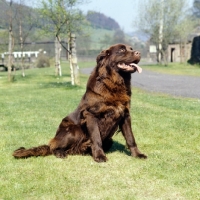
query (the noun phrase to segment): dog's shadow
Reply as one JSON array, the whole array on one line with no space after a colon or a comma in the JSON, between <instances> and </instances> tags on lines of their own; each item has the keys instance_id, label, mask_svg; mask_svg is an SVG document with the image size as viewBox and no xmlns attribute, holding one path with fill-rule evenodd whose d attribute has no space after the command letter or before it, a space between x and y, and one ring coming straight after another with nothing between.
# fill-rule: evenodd
<instances>
[{"instance_id":1,"label":"dog's shadow","mask_svg":"<svg viewBox=\"0 0 200 200\"><path fill-rule=\"evenodd\" d=\"M121 153L125 153L126 155L130 155L130 153L126 146L122 144L117 141L113 140L113 143L111 147L106 153L110 153L115 152L117 151Z\"/></svg>"}]
</instances>

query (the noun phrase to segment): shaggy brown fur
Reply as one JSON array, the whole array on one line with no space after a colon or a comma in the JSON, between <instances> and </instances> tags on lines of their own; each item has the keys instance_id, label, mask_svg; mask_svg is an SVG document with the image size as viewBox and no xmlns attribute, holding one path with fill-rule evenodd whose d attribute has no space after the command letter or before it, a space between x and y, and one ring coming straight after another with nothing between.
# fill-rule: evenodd
<instances>
[{"instance_id":1,"label":"shaggy brown fur","mask_svg":"<svg viewBox=\"0 0 200 200\"><path fill-rule=\"evenodd\" d=\"M112 145L112 137L117 130L121 130L123 135L130 150L133 157L146 158L147 156L141 153L137 147L131 127L130 109L131 89L130 80L131 82L131 74L137 71L141 73L141 69L137 64L140 60L140 54L138 51L134 51L131 47L123 44L118 44L112 46L108 49L101 52L97 57L97 64L90 76L88 81L86 91L81 100L76 110L63 119L59 126L54 138L50 140L49 145L44 145L27 149L22 147L14 151L13 156L16 158L26 158L32 156L45 156L53 154L57 157L63 158L70 154L82 154L91 153L95 161L100 162L108 161L104 152L107 151Z\"/></svg>"}]
</instances>

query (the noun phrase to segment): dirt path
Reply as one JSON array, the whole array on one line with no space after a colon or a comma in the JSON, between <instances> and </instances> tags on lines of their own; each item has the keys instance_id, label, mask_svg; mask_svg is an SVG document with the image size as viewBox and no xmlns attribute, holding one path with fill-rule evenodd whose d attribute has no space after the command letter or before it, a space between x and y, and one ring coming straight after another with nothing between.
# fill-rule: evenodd
<instances>
[{"instance_id":1,"label":"dirt path","mask_svg":"<svg viewBox=\"0 0 200 200\"><path fill-rule=\"evenodd\" d=\"M132 80L131 82L134 87L137 87L148 91L164 93L169 94L173 96L183 97L196 98L200 99L200 77L185 76L179 75L173 75L165 74L154 72L147 70L143 70L142 74L134 73L132 76ZM81 70L82 73L86 74L90 74L92 70L92 68L86 68Z\"/></svg>"}]
</instances>

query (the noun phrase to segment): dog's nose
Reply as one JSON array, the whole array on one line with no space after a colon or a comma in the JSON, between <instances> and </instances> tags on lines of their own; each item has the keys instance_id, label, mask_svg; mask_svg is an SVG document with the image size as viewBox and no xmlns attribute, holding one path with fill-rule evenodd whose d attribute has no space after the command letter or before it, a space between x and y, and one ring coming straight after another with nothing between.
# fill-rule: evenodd
<instances>
[{"instance_id":1,"label":"dog's nose","mask_svg":"<svg viewBox=\"0 0 200 200\"><path fill-rule=\"evenodd\" d=\"M135 51L134 54L136 56L140 57L140 52L139 51Z\"/></svg>"}]
</instances>

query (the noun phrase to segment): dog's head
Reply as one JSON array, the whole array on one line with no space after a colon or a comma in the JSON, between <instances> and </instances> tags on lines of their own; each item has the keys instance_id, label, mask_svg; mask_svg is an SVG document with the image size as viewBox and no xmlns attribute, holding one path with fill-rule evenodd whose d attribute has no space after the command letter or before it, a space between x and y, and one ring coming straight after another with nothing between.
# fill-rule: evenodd
<instances>
[{"instance_id":1,"label":"dog's head","mask_svg":"<svg viewBox=\"0 0 200 200\"><path fill-rule=\"evenodd\" d=\"M109 66L116 69L116 70L131 73L133 73L137 71L140 73L142 72L142 68L140 68L137 64L139 63L141 56L140 57L140 52L133 50L132 47L124 44L117 44L112 46L108 49L106 50L104 50L98 55L96 60L98 65L104 65Z\"/></svg>"}]
</instances>

